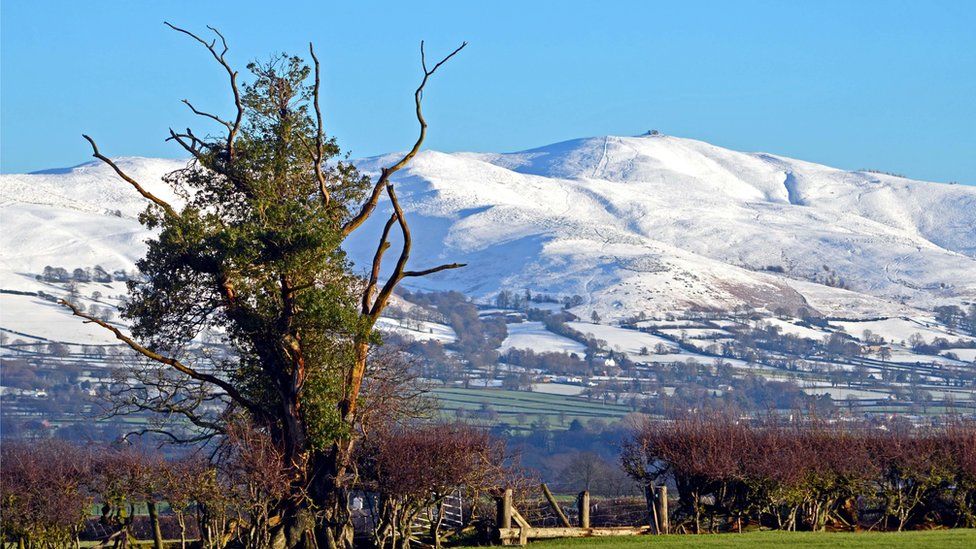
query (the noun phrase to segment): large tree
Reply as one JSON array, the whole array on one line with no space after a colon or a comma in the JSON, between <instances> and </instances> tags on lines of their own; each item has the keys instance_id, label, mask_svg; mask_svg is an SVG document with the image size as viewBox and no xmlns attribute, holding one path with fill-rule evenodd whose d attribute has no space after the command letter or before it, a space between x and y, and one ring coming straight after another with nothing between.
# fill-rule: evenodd
<instances>
[{"instance_id":1,"label":"large tree","mask_svg":"<svg viewBox=\"0 0 976 549\"><path fill-rule=\"evenodd\" d=\"M169 138L192 156L187 166L164 177L181 198L181 206L163 200L100 152L94 140L86 135L95 155L150 202L140 221L156 232L138 266L143 277L129 283L130 292L122 312L132 328L129 333L65 301L73 313L110 331L144 358L166 367L143 368L142 376L156 380L128 393L130 406L179 415L197 428L197 435L189 438L166 432L176 440L199 440L222 431L232 417L243 415L279 445L291 480L289 497L280 504L276 545L295 547L320 543L334 548L352 545L345 493L353 474L351 457L361 426L363 383L368 378L370 349L379 342L374 327L399 282L460 266L452 263L419 270L408 270L412 234L390 177L418 154L428 129L421 107L424 90L431 76L466 44L430 66L421 43L422 78L413 98L420 134L410 150L372 180L343 159L335 138L326 135L319 102L320 86L319 62L310 44L311 67L298 57L282 55L247 65L252 78L242 83L226 58L227 43L215 29L213 41L168 23L169 27L202 44L226 74L236 109L229 118L206 112L183 100L192 112L223 129L218 136L170 129ZM385 195L392 205L366 276L358 276L341 246L372 215ZM229 353L192 353L191 348L206 334L218 334ZM393 239L400 247L395 263L384 269L383 261Z\"/></svg>"}]
</instances>

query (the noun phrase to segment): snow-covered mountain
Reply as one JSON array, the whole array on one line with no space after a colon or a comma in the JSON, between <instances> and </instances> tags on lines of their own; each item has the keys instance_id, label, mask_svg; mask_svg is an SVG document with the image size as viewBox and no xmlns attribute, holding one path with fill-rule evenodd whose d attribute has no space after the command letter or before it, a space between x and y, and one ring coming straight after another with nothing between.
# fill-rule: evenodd
<instances>
[{"instance_id":1,"label":"snow-covered mountain","mask_svg":"<svg viewBox=\"0 0 976 549\"><path fill-rule=\"evenodd\" d=\"M584 298L576 313L587 316L595 309L606 321L645 312L651 316L688 308L749 306L797 310L801 307L838 317L893 316L943 303L976 302L976 187L921 182L872 172L851 172L768 154L735 152L695 140L659 135L578 139L511 154L424 152L394 178L410 219L415 245L410 264L419 268L448 260L469 263L468 267L418 281L426 289L455 289L483 299L505 288ZM145 203L104 165L86 164L76 168L0 178L2 233L0 237L0 289L30 290L38 283L30 278L48 265L68 267L101 265L107 269L131 269L146 235L135 219ZM153 189L165 188L158 178L182 163L170 160L125 158L119 164ZM348 244L352 256L364 266L374 250L380 214ZM372 173L392 160L393 156L361 160L362 169Z\"/></svg>"},{"instance_id":2,"label":"snow-covered mountain","mask_svg":"<svg viewBox=\"0 0 976 549\"><path fill-rule=\"evenodd\" d=\"M921 182L870 172L849 172L772 155L735 152L695 140L658 135L638 137L602 137L573 140L513 154L423 153L398 178L417 233L429 238L415 257L418 265L449 259L467 262L472 266L424 282L434 287L450 287L478 295L490 294L501 288L527 288L562 295L580 294L586 301L580 311L596 310L605 318L696 307L732 307L738 304L795 309L802 306L827 314L845 316L888 316L904 312L904 306L927 308L938 303L976 299L976 187ZM361 164L373 170L391 159L375 158Z\"/></svg>"}]
</instances>

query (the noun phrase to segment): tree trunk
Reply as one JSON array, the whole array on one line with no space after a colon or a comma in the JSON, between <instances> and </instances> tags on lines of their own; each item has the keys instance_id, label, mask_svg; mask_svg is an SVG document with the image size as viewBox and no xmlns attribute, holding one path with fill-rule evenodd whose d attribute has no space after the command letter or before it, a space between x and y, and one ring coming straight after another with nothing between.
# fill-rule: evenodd
<instances>
[{"instance_id":1,"label":"tree trunk","mask_svg":"<svg viewBox=\"0 0 976 549\"><path fill-rule=\"evenodd\" d=\"M272 549L315 549L318 545L316 537L317 528L315 517L312 507L315 503L288 501L271 516L280 516L280 521L275 527L267 529L266 536L257 531L256 537L264 537Z\"/></svg>"},{"instance_id":2,"label":"tree trunk","mask_svg":"<svg viewBox=\"0 0 976 549\"><path fill-rule=\"evenodd\" d=\"M431 521L430 532L435 549L441 549L442 545L440 535L440 530L444 520L445 514L446 498L440 501L437 505L437 509L435 519Z\"/></svg>"},{"instance_id":3,"label":"tree trunk","mask_svg":"<svg viewBox=\"0 0 976 549\"><path fill-rule=\"evenodd\" d=\"M331 452L316 458L312 475L319 480L310 487L309 494L317 508L323 511L317 534L319 549L351 549L353 545L354 531L351 514L348 505L348 483L347 474L353 441L346 441L345 449L341 443L334 444Z\"/></svg>"},{"instance_id":4,"label":"tree trunk","mask_svg":"<svg viewBox=\"0 0 976 549\"><path fill-rule=\"evenodd\" d=\"M325 544L319 546L328 549L352 549L354 540L354 529L345 499L345 490L333 497L328 505L323 524L320 531L320 539L324 537Z\"/></svg>"},{"instance_id":5,"label":"tree trunk","mask_svg":"<svg viewBox=\"0 0 976 549\"><path fill-rule=\"evenodd\" d=\"M399 533L397 543L395 549L411 549L412 529L413 522L417 515L416 511L408 511L409 507L405 506L402 513L399 518L399 526L398 524Z\"/></svg>"},{"instance_id":6,"label":"tree trunk","mask_svg":"<svg viewBox=\"0 0 976 549\"><path fill-rule=\"evenodd\" d=\"M183 512L176 513L178 524L180 528L180 549L186 549L186 529L185 514L184 516L185 508Z\"/></svg>"},{"instance_id":7,"label":"tree trunk","mask_svg":"<svg viewBox=\"0 0 976 549\"><path fill-rule=\"evenodd\" d=\"M119 537L117 541L117 546L126 549L130 546L130 530L134 515L134 507L130 504L127 514L124 505L120 505L119 510L119 520L120 526Z\"/></svg>"},{"instance_id":8,"label":"tree trunk","mask_svg":"<svg viewBox=\"0 0 976 549\"><path fill-rule=\"evenodd\" d=\"M154 549L163 549L163 542L158 512L155 501L147 500L146 504L147 508L153 537Z\"/></svg>"},{"instance_id":9,"label":"tree trunk","mask_svg":"<svg viewBox=\"0 0 976 549\"><path fill-rule=\"evenodd\" d=\"M365 373L370 345L369 341L365 336L360 336L355 343L354 349L355 353L355 360L347 375L345 393L339 404L339 410L343 421L352 426L355 420L356 407L362 385L363 379Z\"/></svg>"}]
</instances>

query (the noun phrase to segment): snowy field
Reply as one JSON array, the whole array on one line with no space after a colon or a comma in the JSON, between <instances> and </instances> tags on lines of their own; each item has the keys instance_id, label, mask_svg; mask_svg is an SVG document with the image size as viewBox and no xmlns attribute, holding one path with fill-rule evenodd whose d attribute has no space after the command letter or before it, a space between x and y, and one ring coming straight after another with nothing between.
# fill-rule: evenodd
<instances>
[{"instance_id":1,"label":"snowy field","mask_svg":"<svg viewBox=\"0 0 976 549\"><path fill-rule=\"evenodd\" d=\"M820 395L827 394L836 401L850 398L859 399L885 399L890 396L890 392L840 387L822 386L807 386L803 387L803 391L810 395Z\"/></svg>"},{"instance_id":2,"label":"snowy field","mask_svg":"<svg viewBox=\"0 0 976 549\"><path fill-rule=\"evenodd\" d=\"M950 352L956 355L960 360L968 362L976 362L976 348L956 348L952 349L947 349L942 353L948 353Z\"/></svg>"},{"instance_id":3,"label":"snowy field","mask_svg":"<svg viewBox=\"0 0 976 549\"><path fill-rule=\"evenodd\" d=\"M392 318L380 317L377 322L377 329L383 331L392 332L411 339L419 341L435 340L445 344L453 343L456 339L456 334L451 327L436 323L425 321L393 319Z\"/></svg>"},{"instance_id":4,"label":"snowy field","mask_svg":"<svg viewBox=\"0 0 976 549\"><path fill-rule=\"evenodd\" d=\"M532 385L532 391L537 393L570 396L575 396L580 394L585 390L584 386L559 383L537 383Z\"/></svg>"},{"instance_id":5,"label":"snowy field","mask_svg":"<svg viewBox=\"0 0 976 549\"><path fill-rule=\"evenodd\" d=\"M641 348L646 347L651 353L657 344L664 344L667 348L676 350L677 346L673 342L661 337L651 334L634 330L605 325L582 322L568 322L567 326L584 334L590 334L597 339L607 341L607 348L616 351L626 353L633 361L638 358ZM639 357L645 360L646 357Z\"/></svg>"},{"instance_id":6,"label":"snowy field","mask_svg":"<svg viewBox=\"0 0 976 549\"><path fill-rule=\"evenodd\" d=\"M663 330L664 329L676 329L700 326L700 324L690 320L669 321L657 320L645 320L636 322L635 325L640 328L646 328Z\"/></svg>"},{"instance_id":7,"label":"snowy field","mask_svg":"<svg viewBox=\"0 0 976 549\"><path fill-rule=\"evenodd\" d=\"M829 336L830 332L816 329L804 326L797 325L789 321L776 318L769 318L762 321L780 328L781 332L803 338L812 339L816 341L821 341L825 336ZM856 334L858 337L860 334Z\"/></svg>"},{"instance_id":8,"label":"snowy field","mask_svg":"<svg viewBox=\"0 0 976 549\"><path fill-rule=\"evenodd\" d=\"M913 334L918 333L930 344L934 338L941 337L953 341L959 339L966 341L971 341L972 337L961 335L951 334L938 326L928 326L919 321L905 318L889 318L884 320L870 321L831 321L830 325L842 327L849 334L860 339L864 331L868 330L890 342L899 343L903 341L907 342Z\"/></svg>"},{"instance_id":9,"label":"snowy field","mask_svg":"<svg viewBox=\"0 0 976 549\"><path fill-rule=\"evenodd\" d=\"M712 339L722 337L727 337L731 334L723 330L704 328L681 328L679 329L661 329L659 331L671 337L676 338L686 337L690 339Z\"/></svg>"},{"instance_id":10,"label":"snowy field","mask_svg":"<svg viewBox=\"0 0 976 549\"><path fill-rule=\"evenodd\" d=\"M582 355L585 351L585 346L571 339L549 332L541 322L528 321L520 323L507 324L508 335L499 348L499 352L503 353L511 348L532 350L537 353L549 352L575 353Z\"/></svg>"},{"instance_id":11,"label":"snowy field","mask_svg":"<svg viewBox=\"0 0 976 549\"><path fill-rule=\"evenodd\" d=\"M961 362L942 356L938 356L919 354L906 349L896 347L891 350L891 356L890 361L895 362L913 364L915 363L926 364L934 363L938 364L961 365Z\"/></svg>"}]
</instances>

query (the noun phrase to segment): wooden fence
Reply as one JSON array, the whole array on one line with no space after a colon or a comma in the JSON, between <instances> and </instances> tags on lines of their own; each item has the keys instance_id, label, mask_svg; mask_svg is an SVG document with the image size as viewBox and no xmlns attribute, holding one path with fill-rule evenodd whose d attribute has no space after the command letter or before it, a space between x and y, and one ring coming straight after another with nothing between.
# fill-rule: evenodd
<instances>
[{"instance_id":1,"label":"wooden fence","mask_svg":"<svg viewBox=\"0 0 976 549\"><path fill-rule=\"evenodd\" d=\"M666 486L647 486L647 525L590 527L590 496L588 491L581 492L577 499L578 515L578 524L573 526L546 485L542 484L541 489L546 499L558 518L562 526L554 527L533 527L513 505L513 491L509 488L500 496L496 498L497 509L496 522L496 541L503 545L516 545L525 546L530 539L542 539L582 537L628 536L648 534L668 534L670 529Z\"/></svg>"}]
</instances>

